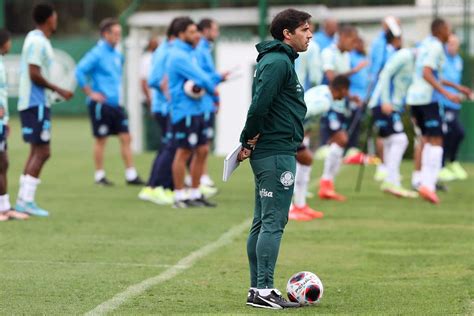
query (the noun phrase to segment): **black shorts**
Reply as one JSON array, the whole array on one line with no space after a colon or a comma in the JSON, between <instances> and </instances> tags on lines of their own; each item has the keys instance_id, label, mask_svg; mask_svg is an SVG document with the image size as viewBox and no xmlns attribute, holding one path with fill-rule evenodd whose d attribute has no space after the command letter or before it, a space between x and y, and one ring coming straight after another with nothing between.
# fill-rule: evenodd
<instances>
[{"instance_id":1,"label":"black shorts","mask_svg":"<svg viewBox=\"0 0 474 316\"><path fill-rule=\"evenodd\" d=\"M397 133L404 133L404 128L400 112L394 111L389 115L383 114L381 108L382 107L378 106L372 109L372 113L374 120L374 124L378 131L378 135L384 138Z\"/></svg>"},{"instance_id":2,"label":"black shorts","mask_svg":"<svg viewBox=\"0 0 474 316\"><path fill-rule=\"evenodd\" d=\"M341 113L331 110L329 110L321 119L321 127L327 135L331 136L338 132L343 130L347 130L348 124L348 118L345 114Z\"/></svg>"},{"instance_id":3,"label":"black shorts","mask_svg":"<svg viewBox=\"0 0 474 316\"><path fill-rule=\"evenodd\" d=\"M22 133L24 141L28 143L37 145L50 144L51 133L50 108L43 106L36 106L20 111L20 116L22 128Z\"/></svg>"},{"instance_id":4,"label":"black shorts","mask_svg":"<svg viewBox=\"0 0 474 316\"><path fill-rule=\"evenodd\" d=\"M420 129L423 136L443 136L443 120L442 109L437 102L426 105L411 106L411 115L414 121L414 124Z\"/></svg>"},{"instance_id":5,"label":"black shorts","mask_svg":"<svg viewBox=\"0 0 474 316\"><path fill-rule=\"evenodd\" d=\"M128 119L124 109L119 106L113 106L105 104L101 104L96 102L91 101L88 106L92 127L94 137L99 138L122 133L129 133L128 124Z\"/></svg>"},{"instance_id":6,"label":"black shorts","mask_svg":"<svg viewBox=\"0 0 474 316\"><path fill-rule=\"evenodd\" d=\"M204 122L206 130L206 134L208 139L208 141L212 141L214 139L215 133L215 113L213 112L208 113L204 114L203 119L204 117Z\"/></svg>"},{"instance_id":7,"label":"black shorts","mask_svg":"<svg viewBox=\"0 0 474 316\"><path fill-rule=\"evenodd\" d=\"M7 126L2 123L0 123L0 153L3 153L7 151Z\"/></svg>"},{"instance_id":8,"label":"black shorts","mask_svg":"<svg viewBox=\"0 0 474 316\"><path fill-rule=\"evenodd\" d=\"M208 140L207 135L206 125L204 119L202 115L198 115L196 116L189 116L177 122L172 125L173 135L174 142L177 148L194 149L199 146L207 144Z\"/></svg>"}]
</instances>

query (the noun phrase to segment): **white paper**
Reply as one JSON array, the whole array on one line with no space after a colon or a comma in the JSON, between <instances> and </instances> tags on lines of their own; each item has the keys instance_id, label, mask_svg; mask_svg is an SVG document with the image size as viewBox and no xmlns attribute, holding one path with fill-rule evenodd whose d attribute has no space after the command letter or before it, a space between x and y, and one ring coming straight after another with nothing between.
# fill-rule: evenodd
<instances>
[{"instance_id":1,"label":"white paper","mask_svg":"<svg viewBox=\"0 0 474 316\"><path fill-rule=\"evenodd\" d=\"M240 143L226 156L224 162L223 177L223 181L226 183L234 171L240 164L238 160L238 155L242 147Z\"/></svg>"}]
</instances>

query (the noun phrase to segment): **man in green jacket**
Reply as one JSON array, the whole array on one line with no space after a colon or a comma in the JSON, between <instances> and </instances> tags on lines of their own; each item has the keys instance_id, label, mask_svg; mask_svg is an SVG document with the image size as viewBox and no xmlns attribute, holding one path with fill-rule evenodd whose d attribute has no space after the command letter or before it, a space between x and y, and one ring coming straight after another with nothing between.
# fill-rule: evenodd
<instances>
[{"instance_id":1,"label":"man in green jacket","mask_svg":"<svg viewBox=\"0 0 474 316\"><path fill-rule=\"evenodd\" d=\"M309 26L310 14L292 9L287 9L276 15L271 24L270 31L274 40L261 42L256 47L259 52L252 90L252 101L241 137L242 149L239 155L240 161L250 157L250 162L255 178L255 203L254 218L247 244L251 281L247 304L256 307L278 309L300 306L299 304L286 301L273 285L273 276L283 231L288 219L288 213L293 192L296 163L295 157L297 148L303 140L303 122L306 112L303 87L298 80L294 67L294 62L300 52L306 51L312 36Z\"/></svg>"}]
</instances>

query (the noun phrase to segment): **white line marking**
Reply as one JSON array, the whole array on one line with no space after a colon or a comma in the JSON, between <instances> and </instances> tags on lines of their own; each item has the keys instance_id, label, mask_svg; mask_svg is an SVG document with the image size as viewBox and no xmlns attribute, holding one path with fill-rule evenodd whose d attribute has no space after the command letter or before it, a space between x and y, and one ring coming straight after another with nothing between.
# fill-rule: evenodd
<instances>
[{"instance_id":1,"label":"white line marking","mask_svg":"<svg viewBox=\"0 0 474 316\"><path fill-rule=\"evenodd\" d=\"M87 262L79 261L81 262L73 261L60 261L54 260L50 261L44 260L31 260L0 258L0 262L6 262L18 264L36 264L59 265L93 265L91 266L98 265L114 266L135 267L141 267L164 268L168 268L172 266L171 264L146 264L127 262Z\"/></svg>"},{"instance_id":2,"label":"white line marking","mask_svg":"<svg viewBox=\"0 0 474 316\"><path fill-rule=\"evenodd\" d=\"M162 283L172 278L191 267L200 259L208 255L218 249L230 243L239 235L249 228L251 222L251 218L242 223L233 227L222 235L215 241L202 247L183 258L176 264L156 276L152 277L134 285L130 286L122 292L116 295L109 300L104 302L85 314L86 316L99 315L104 315L116 309L126 301L140 295L148 289L160 283Z\"/></svg>"}]
</instances>

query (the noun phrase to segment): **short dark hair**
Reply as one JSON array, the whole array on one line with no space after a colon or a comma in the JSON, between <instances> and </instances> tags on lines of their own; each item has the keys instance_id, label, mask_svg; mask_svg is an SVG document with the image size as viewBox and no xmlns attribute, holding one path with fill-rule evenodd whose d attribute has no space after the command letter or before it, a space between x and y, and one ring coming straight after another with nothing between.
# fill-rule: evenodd
<instances>
[{"instance_id":1,"label":"short dark hair","mask_svg":"<svg viewBox=\"0 0 474 316\"><path fill-rule=\"evenodd\" d=\"M309 22L311 15L305 12L292 9L287 9L277 14L273 19L270 26L270 32L274 39L278 40L283 41L284 37L283 32L286 28L290 33L294 33L295 29L305 23Z\"/></svg>"},{"instance_id":2,"label":"short dark hair","mask_svg":"<svg viewBox=\"0 0 474 316\"><path fill-rule=\"evenodd\" d=\"M436 18L432 21L431 26L431 33L434 34L438 32L440 28L446 24L446 21L444 19L440 18Z\"/></svg>"},{"instance_id":3,"label":"short dark hair","mask_svg":"<svg viewBox=\"0 0 474 316\"><path fill-rule=\"evenodd\" d=\"M9 31L5 29L0 29L0 47L1 47L7 42L10 40L10 36L11 36Z\"/></svg>"},{"instance_id":4,"label":"short dark hair","mask_svg":"<svg viewBox=\"0 0 474 316\"><path fill-rule=\"evenodd\" d=\"M53 6L53 5L45 3L42 3L38 4L34 7L32 17L36 24L41 25L45 23L48 19L50 17L54 14L55 10Z\"/></svg>"},{"instance_id":5,"label":"short dark hair","mask_svg":"<svg viewBox=\"0 0 474 316\"><path fill-rule=\"evenodd\" d=\"M348 89L350 85L350 80L347 76L343 75L337 75L332 81L329 85L335 89Z\"/></svg>"},{"instance_id":6,"label":"short dark hair","mask_svg":"<svg viewBox=\"0 0 474 316\"><path fill-rule=\"evenodd\" d=\"M357 33L357 29L353 26L349 24L345 24L339 27L338 33L341 35L349 35Z\"/></svg>"},{"instance_id":7,"label":"short dark hair","mask_svg":"<svg viewBox=\"0 0 474 316\"><path fill-rule=\"evenodd\" d=\"M183 17L176 21L176 22L174 26L176 35L178 35L183 32L185 32L187 28L191 25L195 24L195 23L191 18L187 17Z\"/></svg>"},{"instance_id":8,"label":"short dark hair","mask_svg":"<svg viewBox=\"0 0 474 316\"><path fill-rule=\"evenodd\" d=\"M104 19L100 22L99 27L100 34L102 34L109 31L114 25L118 25L120 24L118 19L109 17Z\"/></svg>"},{"instance_id":9,"label":"short dark hair","mask_svg":"<svg viewBox=\"0 0 474 316\"><path fill-rule=\"evenodd\" d=\"M209 18L203 18L197 25L199 31L201 32L206 29L210 29L213 23L215 23L215 21Z\"/></svg>"},{"instance_id":10,"label":"short dark hair","mask_svg":"<svg viewBox=\"0 0 474 316\"><path fill-rule=\"evenodd\" d=\"M177 36L178 35L176 31L176 23L182 19L186 19L188 17L182 16L178 17L176 17L172 20L167 29L166 33L167 37L173 36Z\"/></svg>"}]
</instances>

